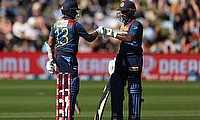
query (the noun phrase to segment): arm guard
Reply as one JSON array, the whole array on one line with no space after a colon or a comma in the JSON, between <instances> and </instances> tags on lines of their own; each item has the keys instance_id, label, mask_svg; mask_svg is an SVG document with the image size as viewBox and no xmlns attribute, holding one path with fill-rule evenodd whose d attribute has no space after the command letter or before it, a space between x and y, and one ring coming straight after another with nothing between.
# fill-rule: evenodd
<instances>
[{"instance_id":1,"label":"arm guard","mask_svg":"<svg viewBox=\"0 0 200 120\"><path fill-rule=\"evenodd\" d=\"M53 61L54 57L54 48L53 50L47 42L45 42L46 48L48 55L48 57L50 61Z\"/></svg>"}]
</instances>

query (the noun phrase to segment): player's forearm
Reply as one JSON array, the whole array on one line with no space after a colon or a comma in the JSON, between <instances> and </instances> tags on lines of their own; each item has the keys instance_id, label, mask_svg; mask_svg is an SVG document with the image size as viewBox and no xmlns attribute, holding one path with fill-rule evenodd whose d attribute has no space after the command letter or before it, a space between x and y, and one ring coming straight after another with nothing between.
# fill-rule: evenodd
<instances>
[{"instance_id":1,"label":"player's forearm","mask_svg":"<svg viewBox=\"0 0 200 120\"><path fill-rule=\"evenodd\" d=\"M54 41L55 38L51 36L49 36L48 42L47 42L52 49L54 49L55 43L55 39Z\"/></svg>"},{"instance_id":2,"label":"player's forearm","mask_svg":"<svg viewBox=\"0 0 200 120\"><path fill-rule=\"evenodd\" d=\"M98 32L94 32L94 33L89 34L85 36L82 37L87 41L90 42L94 41L97 37L98 36Z\"/></svg>"},{"instance_id":3,"label":"player's forearm","mask_svg":"<svg viewBox=\"0 0 200 120\"><path fill-rule=\"evenodd\" d=\"M132 42L134 38L134 35L132 34L117 34L116 38L120 40L121 41L128 42Z\"/></svg>"}]
</instances>

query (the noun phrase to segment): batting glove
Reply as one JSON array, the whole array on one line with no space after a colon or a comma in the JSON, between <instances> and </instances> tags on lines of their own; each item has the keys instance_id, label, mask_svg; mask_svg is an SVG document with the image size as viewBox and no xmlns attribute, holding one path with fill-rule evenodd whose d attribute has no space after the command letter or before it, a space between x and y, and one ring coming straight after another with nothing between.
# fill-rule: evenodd
<instances>
[{"instance_id":1,"label":"batting glove","mask_svg":"<svg viewBox=\"0 0 200 120\"><path fill-rule=\"evenodd\" d=\"M97 32L101 35L104 35L105 34L105 30L104 26L100 26L94 31Z\"/></svg>"},{"instance_id":2,"label":"batting glove","mask_svg":"<svg viewBox=\"0 0 200 120\"><path fill-rule=\"evenodd\" d=\"M56 70L56 66L57 68L55 61L49 60L48 60L46 64L46 68L49 72L49 73L53 74Z\"/></svg>"},{"instance_id":3,"label":"batting glove","mask_svg":"<svg viewBox=\"0 0 200 120\"><path fill-rule=\"evenodd\" d=\"M116 58L114 58L114 59L109 61L108 67L108 71L111 76L112 72L113 74L115 69L115 64Z\"/></svg>"},{"instance_id":4,"label":"batting glove","mask_svg":"<svg viewBox=\"0 0 200 120\"><path fill-rule=\"evenodd\" d=\"M115 33L111 28L105 28L105 35L108 37L114 37L114 39L117 35L117 33Z\"/></svg>"}]
</instances>

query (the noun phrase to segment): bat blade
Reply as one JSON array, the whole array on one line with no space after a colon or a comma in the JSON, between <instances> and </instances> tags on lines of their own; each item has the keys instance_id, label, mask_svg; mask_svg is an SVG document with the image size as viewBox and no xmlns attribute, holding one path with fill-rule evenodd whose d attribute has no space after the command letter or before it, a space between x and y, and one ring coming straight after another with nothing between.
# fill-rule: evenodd
<instances>
[{"instance_id":1,"label":"bat blade","mask_svg":"<svg viewBox=\"0 0 200 120\"><path fill-rule=\"evenodd\" d=\"M81 109L79 103L78 105L78 101L76 101L75 105L75 109L78 114L82 113L81 112Z\"/></svg>"},{"instance_id":2,"label":"bat blade","mask_svg":"<svg viewBox=\"0 0 200 120\"><path fill-rule=\"evenodd\" d=\"M108 83L109 84L105 86L100 100L99 104L94 117L94 120L102 120L103 113L108 99L110 92L110 84Z\"/></svg>"}]
</instances>

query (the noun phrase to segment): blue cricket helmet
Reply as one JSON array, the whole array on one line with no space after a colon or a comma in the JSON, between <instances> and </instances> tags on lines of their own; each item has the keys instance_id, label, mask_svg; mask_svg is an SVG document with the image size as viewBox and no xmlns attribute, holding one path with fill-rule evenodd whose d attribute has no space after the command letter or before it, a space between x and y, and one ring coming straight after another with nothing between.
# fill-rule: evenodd
<instances>
[{"instance_id":1,"label":"blue cricket helmet","mask_svg":"<svg viewBox=\"0 0 200 120\"><path fill-rule=\"evenodd\" d=\"M62 14L63 14L72 18L73 20L74 18L75 20L77 13L78 15L77 10L81 10L82 9L78 8L78 5L76 1L72 0L65 0L62 5L61 8L61 10Z\"/></svg>"},{"instance_id":2,"label":"blue cricket helmet","mask_svg":"<svg viewBox=\"0 0 200 120\"><path fill-rule=\"evenodd\" d=\"M119 11L116 15L119 20L119 21L125 23L123 22L127 22L131 21L134 16L135 12L136 12L136 8L135 4L131 1L127 0L123 1L120 3L118 10L117 8L117 11Z\"/></svg>"},{"instance_id":3,"label":"blue cricket helmet","mask_svg":"<svg viewBox=\"0 0 200 120\"><path fill-rule=\"evenodd\" d=\"M136 11L136 7L134 3L132 1L126 0L124 2L123 0L120 4L118 9L116 10L118 11L122 11L131 10Z\"/></svg>"},{"instance_id":4,"label":"blue cricket helmet","mask_svg":"<svg viewBox=\"0 0 200 120\"><path fill-rule=\"evenodd\" d=\"M78 8L77 2L73 0L65 0L62 5L61 8L61 10L66 11L76 10L80 10L82 9Z\"/></svg>"}]
</instances>

